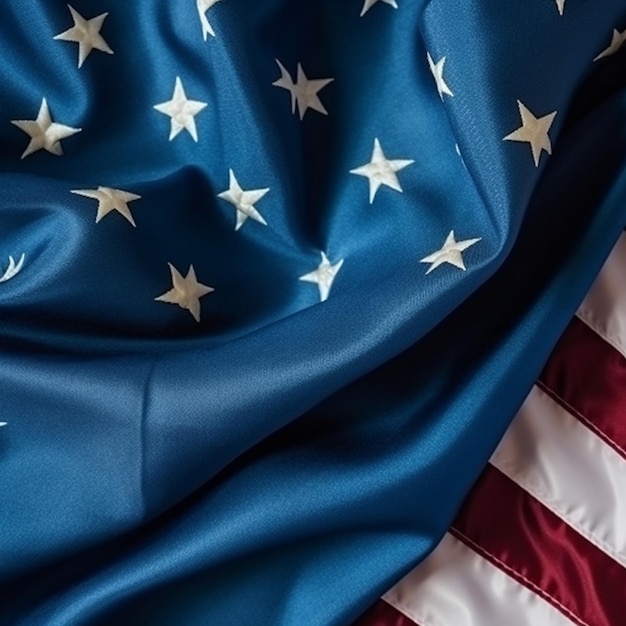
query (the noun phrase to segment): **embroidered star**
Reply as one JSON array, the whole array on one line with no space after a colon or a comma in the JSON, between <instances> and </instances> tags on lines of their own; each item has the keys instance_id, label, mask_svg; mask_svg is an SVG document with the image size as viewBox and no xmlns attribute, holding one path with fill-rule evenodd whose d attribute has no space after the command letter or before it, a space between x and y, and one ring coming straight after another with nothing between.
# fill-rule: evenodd
<instances>
[{"instance_id":1,"label":"embroidered star","mask_svg":"<svg viewBox=\"0 0 626 626\"><path fill-rule=\"evenodd\" d=\"M0 277L0 283L6 282L10 280L16 276L22 269L25 259L25 254L22 254L18 262L16 263L13 257L9 255L9 263L7 268L4 273Z\"/></svg>"},{"instance_id":2,"label":"embroidered star","mask_svg":"<svg viewBox=\"0 0 626 626\"><path fill-rule=\"evenodd\" d=\"M437 89L441 99L443 100L443 93L450 96L454 95L446 83L443 76L444 66L446 59L445 55L435 64L429 52L427 54L427 58L430 70L436 82Z\"/></svg>"},{"instance_id":3,"label":"embroidered star","mask_svg":"<svg viewBox=\"0 0 626 626\"><path fill-rule=\"evenodd\" d=\"M388 160L385 155L381 147L379 140L376 138L374 142L374 146L370 162L364 165L350 171L350 173L366 177L369 179L370 196L370 205L374 200L377 192L381 185L387 186L399 192L403 191L396 174L397 172L414 163L414 160Z\"/></svg>"},{"instance_id":4,"label":"embroidered star","mask_svg":"<svg viewBox=\"0 0 626 626\"><path fill-rule=\"evenodd\" d=\"M451 230L441 249L421 259L420 263L427 263L432 264L425 274L429 274L442 264L448 263L464 271L466 269L462 256L462 252L480 241L482 238L475 238L458 242L455 239L454 231Z\"/></svg>"},{"instance_id":5,"label":"embroidered star","mask_svg":"<svg viewBox=\"0 0 626 626\"><path fill-rule=\"evenodd\" d=\"M218 194L218 197L232 204L236 210L236 221L235 230L239 230L247 219L251 218L265 226L267 223L254 205L269 192L269 188L244 191L239 184L232 169L229 169L229 189Z\"/></svg>"},{"instance_id":6,"label":"embroidered star","mask_svg":"<svg viewBox=\"0 0 626 626\"><path fill-rule=\"evenodd\" d=\"M188 131L194 141L198 141L195 116L207 106L208 103L186 99L187 97L180 77L176 77L175 85L173 95L171 100L154 106L155 109L171 118L171 128L169 138L170 142L184 129Z\"/></svg>"},{"instance_id":7,"label":"embroidered star","mask_svg":"<svg viewBox=\"0 0 626 626\"><path fill-rule=\"evenodd\" d=\"M71 190L71 193L99 201L95 223L99 223L102 218L112 211L118 212L136 228L136 225L129 207L128 203L141 198L141 196L128 192L112 188L99 186L97 190L91 190L87 189L79 190Z\"/></svg>"},{"instance_id":8,"label":"embroidered star","mask_svg":"<svg viewBox=\"0 0 626 626\"><path fill-rule=\"evenodd\" d=\"M567 0L555 0L560 15L563 15L565 2Z\"/></svg>"},{"instance_id":9,"label":"embroidered star","mask_svg":"<svg viewBox=\"0 0 626 626\"><path fill-rule=\"evenodd\" d=\"M535 117L530 111L522 102L518 100L518 108L522 123L521 127L503 138L503 140L509 141L526 142L530 144L534 161L536 167L538 166L542 151L546 151L549 154L553 153L550 139L548 134L557 113L556 111L539 118Z\"/></svg>"},{"instance_id":10,"label":"embroidered star","mask_svg":"<svg viewBox=\"0 0 626 626\"><path fill-rule=\"evenodd\" d=\"M196 274L193 265L190 266L186 277L183 277L171 263L167 263L170 269L173 288L155 299L157 301L176 304L180 307L189 311L197 322L200 322L200 313L201 311L200 298L214 291L214 288L202 284L197 281Z\"/></svg>"},{"instance_id":11,"label":"embroidered star","mask_svg":"<svg viewBox=\"0 0 626 626\"><path fill-rule=\"evenodd\" d=\"M53 122L46 99L43 98L36 120L13 120L10 122L19 128L31 137L29 144L21 157L22 159L31 154L43 149L55 155L59 156L63 154L62 147L60 141L82 131L80 128L74 128Z\"/></svg>"},{"instance_id":12,"label":"embroidered star","mask_svg":"<svg viewBox=\"0 0 626 626\"><path fill-rule=\"evenodd\" d=\"M208 35L215 37L215 33L206 15L207 11L221 0L196 0L198 14L201 23L204 41L207 41Z\"/></svg>"},{"instance_id":13,"label":"embroidered star","mask_svg":"<svg viewBox=\"0 0 626 626\"><path fill-rule=\"evenodd\" d=\"M300 120L302 120L307 110L310 108L325 115L329 115L317 94L326 86L335 80L333 78L323 79L309 80L303 70L299 62L297 66L297 82L294 84L292 77L282 64L276 59L281 72L281 78L274 82L273 85L287 90L291 92L292 113L295 113L296 102L297 103L299 112Z\"/></svg>"},{"instance_id":14,"label":"embroidered star","mask_svg":"<svg viewBox=\"0 0 626 626\"><path fill-rule=\"evenodd\" d=\"M335 279L344 262L343 258L335 264L331 264L325 253L321 251L321 262L317 269L300 277L299 280L316 284L318 285L321 303L327 300Z\"/></svg>"},{"instance_id":15,"label":"embroidered star","mask_svg":"<svg viewBox=\"0 0 626 626\"><path fill-rule=\"evenodd\" d=\"M109 47L107 43L100 34L103 23L108 14L107 12L91 19L87 20L78 13L72 6L68 5L74 23L73 27L55 36L54 39L64 41L75 42L79 44L79 51L78 68L81 68L83 64L93 49L96 49L109 54L113 54L113 50Z\"/></svg>"},{"instance_id":16,"label":"embroidered star","mask_svg":"<svg viewBox=\"0 0 626 626\"><path fill-rule=\"evenodd\" d=\"M616 54L626 42L626 30L622 31L621 33L616 29L613 30L612 40L608 48L601 52L598 56L594 58L594 61Z\"/></svg>"},{"instance_id":17,"label":"embroidered star","mask_svg":"<svg viewBox=\"0 0 626 626\"><path fill-rule=\"evenodd\" d=\"M364 0L364 4L360 16L364 16L371 7L376 4L379 0ZM399 8L395 0L381 0L383 2L391 6L396 9Z\"/></svg>"}]
</instances>

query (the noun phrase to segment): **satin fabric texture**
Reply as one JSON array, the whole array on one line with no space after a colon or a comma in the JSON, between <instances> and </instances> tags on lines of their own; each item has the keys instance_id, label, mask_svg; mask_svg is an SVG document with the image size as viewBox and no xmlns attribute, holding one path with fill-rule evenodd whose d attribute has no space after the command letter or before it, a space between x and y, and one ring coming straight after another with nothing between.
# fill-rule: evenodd
<instances>
[{"instance_id":1,"label":"satin fabric texture","mask_svg":"<svg viewBox=\"0 0 626 626\"><path fill-rule=\"evenodd\" d=\"M24 269L0 287L0 420L7 423L0 432L0 622L19 625L194 624L284 626L349 624L438 543L525 396L626 222L626 100L624 55L592 63L626 13L620 0L568 1L562 16L551 0L518 3L399 0L398 10L380 1L361 17L362 2L223 0L207 12L216 35L203 41L195 3L75 1L72 6L86 17L109 12L101 30L115 54L92 53L78 70L76 45L53 39L72 23L65 3L8 1L0 9L0 258L25 253ZM63 143L63 157L40 152L19 160L28 139L10 121L34 118L44 96L56 120L83 130ZM553 151L535 167L528 145L502 141L520 123L517 100L530 102L539 116L558 111L551 132ZM298 62L311 79L334 78L319 94L329 114L292 115L289 93L272 85L280 76L276 58L294 75ZM382 187L370 206L367 181L349 172L368 160L376 137L389 157L415 161L399 174L403 193ZM203 298L200 323L181 308L154 300L170 287L169 262L184 273L192 263L199 279L216 290ZM177 76L190 98L208 104L197 117L198 143L185 133L169 142L168 120L153 107L169 99ZM216 196L228 188L230 168L248 188L270 188L261 204L267 227L250 220L235 231L233 209ZM132 207L136 229L114 213L95 223L95 205L70 192L104 185L142 196ZM427 275L421 259L440 248L451 229L459 239L481 238L465 255L466 272L447 264ZM321 250L333 261L345 260L325 303L314 286L297 280L319 264ZM426 59L446 59L446 78L455 96L440 98Z\"/></svg>"}]
</instances>

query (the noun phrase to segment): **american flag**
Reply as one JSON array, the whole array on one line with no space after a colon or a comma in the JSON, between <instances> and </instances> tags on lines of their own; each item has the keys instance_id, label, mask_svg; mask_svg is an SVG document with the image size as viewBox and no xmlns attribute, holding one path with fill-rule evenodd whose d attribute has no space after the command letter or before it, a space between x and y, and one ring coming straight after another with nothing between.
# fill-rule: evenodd
<instances>
[{"instance_id":1,"label":"american flag","mask_svg":"<svg viewBox=\"0 0 626 626\"><path fill-rule=\"evenodd\" d=\"M0 6L0 626L203 626L346 626L379 600L361 622L429 626L626 626L626 464L626 433L620 401L626 327L625 240L621 240L512 424L511 419L626 223L625 0L78 0L4 0ZM471 488L471 494L439 546L438 542Z\"/></svg>"}]
</instances>

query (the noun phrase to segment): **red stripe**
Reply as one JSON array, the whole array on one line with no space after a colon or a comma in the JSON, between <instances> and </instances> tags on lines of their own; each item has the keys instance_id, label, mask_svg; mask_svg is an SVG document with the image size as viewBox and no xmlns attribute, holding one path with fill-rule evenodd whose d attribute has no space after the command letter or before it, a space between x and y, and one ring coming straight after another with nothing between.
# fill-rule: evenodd
<instances>
[{"instance_id":1,"label":"red stripe","mask_svg":"<svg viewBox=\"0 0 626 626\"><path fill-rule=\"evenodd\" d=\"M626 359L583 322L575 318L568 327L549 360L540 378L540 386L571 413L577 417L626 459Z\"/></svg>"},{"instance_id":2,"label":"red stripe","mask_svg":"<svg viewBox=\"0 0 626 626\"><path fill-rule=\"evenodd\" d=\"M626 624L626 570L603 552L590 543L529 494L492 466L488 466L474 488L457 518L451 531L456 536L519 582L540 595L577 624L593 626L614 626Z\"/></svg>"},{"instance_id":3,"label":"red stripe","mask_svg":"<svg viewBox=\"0 0 626 626\"><path fill-rule=\"evenodd\" d=\"M416 623L410 619L383 600L380 600L375 604L354 623L354 626L416 626Z\"/></svg>"}]
</instances>

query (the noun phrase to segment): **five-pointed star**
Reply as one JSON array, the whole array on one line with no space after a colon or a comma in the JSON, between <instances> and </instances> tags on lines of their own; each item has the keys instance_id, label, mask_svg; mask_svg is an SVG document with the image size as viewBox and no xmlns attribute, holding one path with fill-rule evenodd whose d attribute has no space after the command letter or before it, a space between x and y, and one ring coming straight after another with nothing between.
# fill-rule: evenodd
<instances>
[{"instance_id":1,"label":"five-pointed star","mask_svg":"<svg viewBox=\"0 0 626 626\"><path fill-rule=\"evenodd\" d=\"M173 288L155 299L157 301L176 304L180 307L189 311L198 323L200 320L200 298L214 291L214 288L202 284L197 281L195 270L191 264L186 277L183 277L171 263L167 263L170 269Z\"/></svg>"},{"instance_id":2,"label":"five-pointed star","mask_svg":"<svg viewBox=\"0 0 626 626\"><path fill-rule=\"evenodd\" d=\"M364 0L364 4L360 16L364 16L371 7L376 4L380 0ZM381 0L392 7L397 9L398 7L396 0Z\"/></svg>"},{"instance_id":3,"label":"five-pointed star","mask_svg":"<svg viewBox=\"0 0 626 626\"><path fill-rule=\"evenodd\" d=\"M199 16L202 28L204 41L207 41L208 35L215 37L215 33L210 23L206 14L208 10L221 0L196 0L198 14Z\"/></svg>"},{"instance_id":4,"label":"five-pointed star","mask_svg":"<svg viewBox=\"0 0 626 626\"><path fill-rule=\"evenodd\" d=\"M172 99L168 101L154 106L155 109L171 118L171 128L169 138L171 142L184 128L188 131L194 141L198 141L197 131L195 121L195 116L207 106L207 103L193 100L188 100L180 77L176 77L175 85Z\"/></svg>"},{"instance_id":5,"label":"five-pointed star","mask_svg":"<svg viewBox=\"0 0 626 626\"><path fill-rule=\"evenodd\" d=\"M481 238L475 238L458 242L455 239L454 230L450 232L444 243L443 247L439 250L421 259L420 263L427 263L432 264L425 274L429 274L442 264L448 263L464 271L466 268L461 253L481 240Z\"/></svg>"},{"instance_id":6,"label":"five-pointed star","mask_svg":"<svg viewBox=\"0 0 626 626\"><path fill-rule=\"evenodd\" d=\"M336 264L332 265L324 252L321 252L321 262L317 269L300 277L299 280L317 284L319 289L320 297L322 302L327 300L331 289L335 279L344 262L344 259L339 260Z\"/></svg>"},{"instance_id":7,"label":"five-pointed star","mask_svg":"<svg viewBox=\"0 0 626 626\"><path fill-rule=\"evenodd\" d=\"M229 169L229 189L218 194L218 197L225 200L234 205L236 212L236 221L235 230L239 230L244 223L249 217L264 225L268 224L253 205L268 193L269 188L244 191L239 184L232 169Z\"/></svg>"},{"instance_id":8,"label":"five-pointed star","mask_svg":"<svg viewBox=\"0 0 626 626\"><path fill-rule=\"evenodd\" d=\"M62 147L60 141L77 133L81 132L82 129L74 128L53 122L51 116L46 99L43 98L36 120L13 120L10 122L19 128L31 137L29 144L21 157L22 159L33 153L43 149L55 155L59 156L63 154Z\"/></svg>"},{"instance_id":9,"label":"five-pointed star","mask_svg":"<svg viewBox=\"0 0 626 626\"><path fill-rule=\"evenodd\" d=\"M598 56L594 58L594 61L616 54L620 50L622 46L626 44L626 29L620 33L621 32L616 29L613 30L612 40L608 48L601 52Z\"/></svg>"},{"instance_id":10,"label":"five-pointed star","mask_svg":"<svg viewBox=\"0 0 626 626\"><path fill-rule=\"evenodd\" d=\"M102 218L112 211L117 211L135 227L136 225L129 207L128 203L141 198L141 196L128 192L122 190L99 186L97 190L86 189L78 190L71 190L71 193L75 194L98 201L98 206L96 220L97 224Z\"/></svg>"},{"instance_id":11,"label":"five-pointed star","mask_svg":"<svg viewBox=\"0 0 626 626\"><path fill-rule=\"evenodd\" d=\"M370 205L374 200L377 192L381 185L385 185L399 192L403 191L396 174L397 172L414 163L414 160L388 160L385 155L381 147L379 140L376 138L374 142L374 146L370 162L364 165L350 171L350 173L366 177L369 179L370 196Z\"/></svg>"},{"instance_id":12,"label":"five-pointed star","mask_svg":"<svg viewBox=\"0 0 626 626\"><path fill-rule=\"evenodd\" d=\"M309 80L303 70L299 62L297 66L297 81L294 85L293 78L277 58L276 60L281 72L281 78L274 82L273 85L287 90L291 92L292 113L295 113L295 107L297 101L300 119L301 121L309 108L328 116L328 113L317 94L322 89L334 80L333 78L323 79Z\"/></svg>"},{"instance_id":13,"label":"five-pointed star","mask_svg":"<svg viewBox=\"0 0 626 626\"><path fill-rule=\"evenodd\" d=\"M563 15L565 2L567 0L555 0L560 15Z\"/></svg>"},{"instance_id":14,"label":"five-pointed star","mask_svg":"<svg viewBox=\"0 0 626 626\"><path fill-rule=\"evenodd\" d=\"M441 99L443 100L443 93L450 96L454 95L446 83L443 74L446 57L443 57L435 64L429 52L427 54L427 58L430 70L436 82L437 89Z\"/></svg>"},{"instance_id":15,"label":"five-pointed star","mask_svg":"<svg viewBox=\"0 0 626 626\"><path fill-rule=\"evenodd\" d=\"M103 23L109 13L104 13L94 18L87 20L70 5L67 5L70 11L74 22L73 27L55 36L55 40L75 42L79 44L79 52L78 67L81 68L84 62L94 48L109 54L113 54L113 50L109 47L107 43L100 34Z\"/></svg>"},{"instance_id":16,"label":"five-pointed star","mask_svg":"<svg viewBox=\"0 0 626 626\"><path fill-rule=\"evenodd\" d=\"M503 140L510 141L526 142L530 144L534 161L536 167L538 167L542 151L544 150L549 154L553 153L550 139L548 134L557 113L556 111L539 118L535 117L531 111L518 99L518 108L522 123L521 127L503 138Z\"/></svg>"},{"instance_id":17,"label":"five-pointed star","mask_svg":"<svg viewBox=\"0 0 626 626\"><path fill-rule=\"evenodd\" d=\"M9 256L9 263L7 269L0 276L0 283L6 282L10 280L16 276L22 269L24 264L25 258L25 254L22 254L17 264L13 256Z\"/></svg>"}]
</instances>

